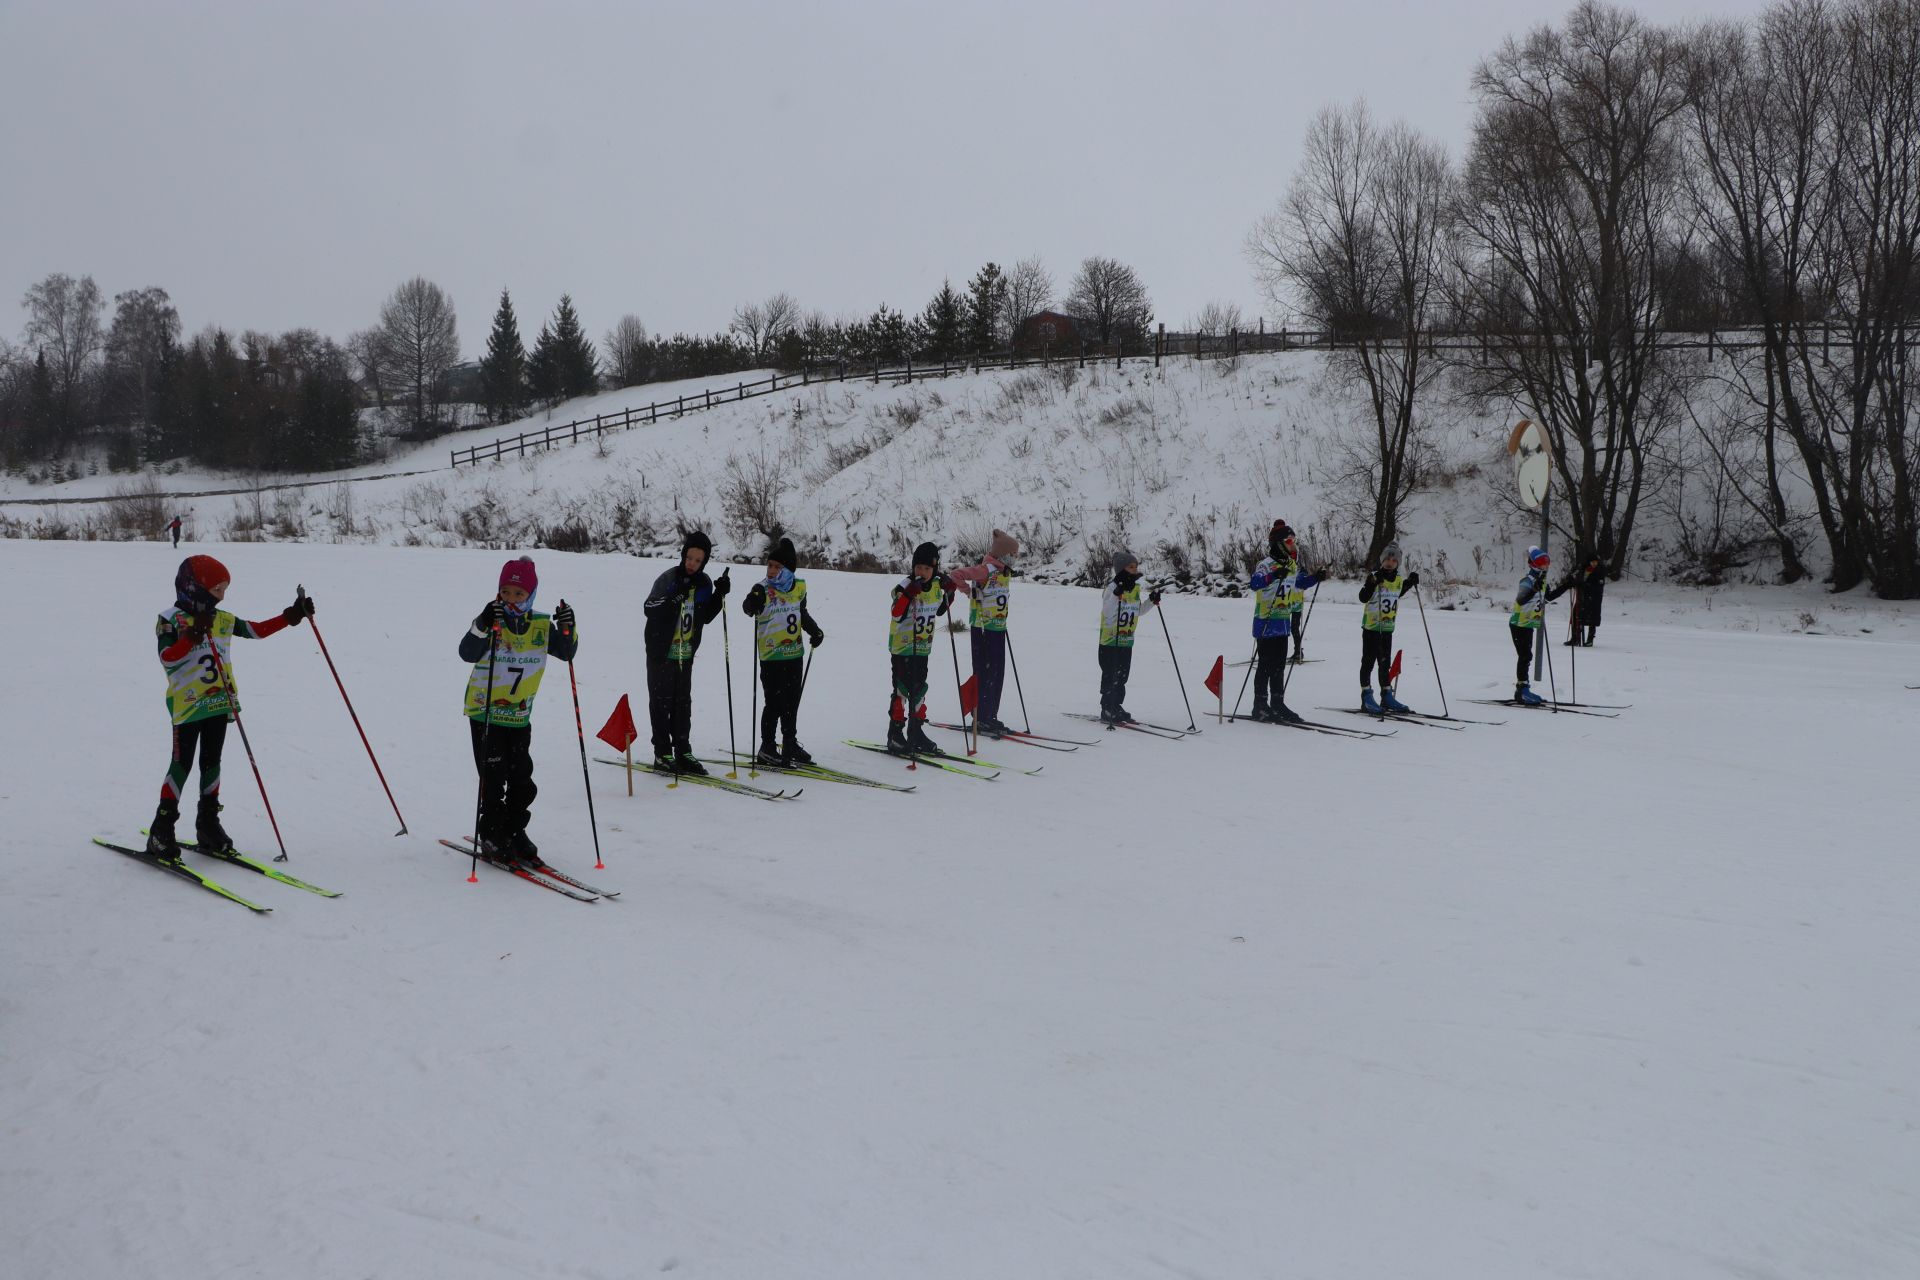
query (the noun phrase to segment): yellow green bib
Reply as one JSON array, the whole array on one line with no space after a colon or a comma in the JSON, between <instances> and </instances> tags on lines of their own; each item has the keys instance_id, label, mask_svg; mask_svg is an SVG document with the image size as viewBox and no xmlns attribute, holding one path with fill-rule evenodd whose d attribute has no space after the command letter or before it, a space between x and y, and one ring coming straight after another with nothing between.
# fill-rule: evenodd
<instances>
[{"instance_id":1,"label":"yellow green bib","mask_svg":"<svg viewBox=\"0 0 1920 1280\"><path fill-rule=\"evenodd\" d=\"M1110 586L1102 591L1103 601L1099 644L1104 647L1133 647L1142 597L1141 586L1136 582L1121 596L1116 596Z\"/></svg>"},{"instance_id":2,"label":"yellow green bib","mask_svg":"<svg viewBox=\"0 0 1920 1280\"><path fill-rule=\"evenodd\" d=\"M527 631L517 634L503 626L500 632L495 653L476 662L469 676L464 702L465 716L509 728L521 728L530 725L531 708L547 663L551 616L537 612L530 614ZM493 670L492 685L489 691L489 666Z\"/></svg>"},{"instance_id":3,"label":"yellow green bib","mask_svg":"<svg viewBox=\"0 0 1920 1280\"><path fill-rule=\"evenodd\" d=\"M1389 579L1384 579L1376 586L1370 599L1366 602L1363 623L1364 630L1389 632L1394 630L1397 617L1397 610L1401 594L1404 589L1405 575L1401 574Z\"/></svg>"},{"instance_id":4,"label":"yellow green bib","mask_svg":"<svg viewBox=\"0 0 1920 1280\"><path fill-rule=\"evenodd\" d=\"M889 618L889 653L896 656L926 656L931 653L937 628L939 607L944 597L943 589L937 577L918 595L911 597L908 609L899 617ZM915 580L910 577L899 584L904 588Z\"/></svg>"},{"instance_id":5,"label":"yellow green bib","mask_svg":"<svg viewBox=\"0 0 1920 1280\"><path fill-rule=\"evenodd\" d=\"M802 608L807 594L806 581L796 578L790 591L781 592L768 585L764 607L756 620L756 643L760 662L794 660L803 656Z\"/></svg>"},{"instance_id":6,"label":"yellow green bib","mask_svg":"<svg viewBox=\"0 0 1920 1280\"><path fill-rule=\"evenodd\" d=\"M174 726L229 715L235 707L228 690L237 698L230 658L230 649L236 621L235 614L216 610L209 636L178 662L166 665L168 707ZM184 633L192 616L177 609L159 623L162 630L170 626L178 633ZM222 683L220 671L224 667L227 683Z\"/></svg>"},{"instance_id":7,"label":"yellow green bib","mask_svg":"<svg viewBox=\"0 0 1920 1280\"><path fill-rule=\"evenodd\" d=\"M991 571L985 580L976 586L972 593L970 621L973 628L990 631L1006 631L1009 608L1009 598L1012 574L1010 570L1003 566Z\"/></svg>"}]
</instances>

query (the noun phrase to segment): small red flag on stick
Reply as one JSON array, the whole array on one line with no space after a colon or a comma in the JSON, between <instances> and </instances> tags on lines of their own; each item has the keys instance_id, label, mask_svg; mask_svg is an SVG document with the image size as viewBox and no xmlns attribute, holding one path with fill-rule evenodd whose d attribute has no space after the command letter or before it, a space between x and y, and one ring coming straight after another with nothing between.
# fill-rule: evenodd
<instances>
[{"instance_id":1,"label":"small red flag on stick","mask_svg":"<svg viewBox=\"0 0 1920 1280\"><path fill-rule=\"evenodd\" d=\"M1224 723L1224 703L1223 698L1224 676L1224 655L1219 655L1204 682L1205 687L1216 695L1217 705L1217 723Z\"/></svg>"},{"instance_id":2,"label":"small red flag on stick","mask_svg":"<svg viewBox=\"0 0 1920 1280\"><path fill-rule=\"evenodd\" d=\"M633 774L630 747L637 738L637 730L632 717L628 695L623 694L609 719L596 736L626 755L628 791L630 797L633 793Z\"/></svg>"},{"instance_id":3,"label":"small red flag on stick","mask_svg":"<svg viewBox=\"0 0 1920 1280\"><path fill-rule=\"evenodd\" d=\"M973 715L978 703L978 692L977 675L970 675L960 687L960 704L963 718Z\"/></svg>"},{"instance_id":4,"label":"small red flag on stick","mask_svg":"<svg viewBox=\"0 0 1920 1280\"><path fill-rule=\"evenodd\" d=\"M1396 651L1388 675L1388 683L1396 687L1401 674L1402 666L1403 650Z\"/></svg>"}]
</instances>

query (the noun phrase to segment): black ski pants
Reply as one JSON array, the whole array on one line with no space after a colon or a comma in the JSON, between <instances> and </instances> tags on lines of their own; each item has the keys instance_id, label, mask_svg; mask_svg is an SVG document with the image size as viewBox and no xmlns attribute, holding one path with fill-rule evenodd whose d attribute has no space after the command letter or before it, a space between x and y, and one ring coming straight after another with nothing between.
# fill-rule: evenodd
<instances>
[{"instance_id":1,"label":"black ski pants","mask_svg":"<svg viewBox=\"0 0 1920 1280\"><path fill-rule=\"evenodd\" d=\"M531 727L488 726L481 719L469 719L472 747L479 778L479 802L483 837L498 842L526 829L530 820L530 808L537 794L530 751Z\"/></svg>"},{"instance_id":2,"label":"black ski pants","mask_svg":"<svg viewBox=\"0 0 1920 1280\"><path fill-rule=\"evenodd\" d=\"M1360 668L1360 686L1370 689L1372 673L1377 664L1381 688L1385 689L1389 682L1393 636L1392 631L1379 631L1363 628L1362 635L1362 654Z\"/></svg>"},{"instance_id":3,"label":"black ski pants","mask_svg":"<svg viewBox=\"0 0 1920 1280\"><path fill-rule=\"evenodd\" d=\"M996 721L1003 691L1006 665L1007 637L1005 632L974 628L971 638L973 672L977 679L977 716L984 721Z\"/></svg>"},{"instance_id":4,"label":"black ski pants","mask_svg":"<svg viewBox=\"0 0 1920 1280\"><path fill-rule=\"evenodd\" d=\"M1528 628L1510 624L1510 633L1517 657L1516 668L1516 683L1525 684L1530 682L1530 668L1534 647L1535 637L1539 632L1539 628Z\"/></svg>"},{"instance_id":5,"label":"black ski pants","mask_svg":"<svg viewBox=\"0 0 1920 1280\"><path fill-rule=\"evenodd\" d=\"M653 753L657 757L691 752L690 735L691 695L693 664L692 658L677 660L663 655L649 654L647 660L648 699Z\"/></svg>"},{"instance_id":6,"label":"black ski pants","mask_svg":"<svg viewBox=\"0 0 1920 1280\"><path fill-rule=\"evenodd\" d=\"M224 715L172 727L172 756L161 794L162 801L179 800L185 793L187 780L191 773L197 750L200 763L200 796L203 802L216 801L219 793L222 755L228 720Z\"/></svg>"},{"instance_id":7,"label":"black ski pants","mask_svg":"<svg viewBox=\"0 0 1920 1280\"><path fill-rule=\"evenodd\" d=\"M760 662L760 677L764 704L760 715L760 734L762 747L774 745L777 731L788 742L795 740L797 729L797 714L800 702L805 663L799 658Z\"/></svg>"},{"instance_id":8,"label":"black ski pants","mask_svg":"<svg viewBox=\"0 0 1920 1280\"><path fill-rule=\"evenodd\" d=\"M1284 705L1284 691L1286 680L1286 663L1291 643L1290 635L1256 637L1253 713L1257 715L1271 709Z\"/></svg>"},{"instance_id":9,"label":"black ski pants","mask_svg":"<svg viewBox=\"0 0 1920 1280\"><path fill-rule=\"evenodd\" d=\"M1102 645L1098 648L1101 675L1100 698L1102 710L1109 713L1119 710L1123 704L1130 675L1133 653L1132 646Z\"/></svg>"}]
</instances>

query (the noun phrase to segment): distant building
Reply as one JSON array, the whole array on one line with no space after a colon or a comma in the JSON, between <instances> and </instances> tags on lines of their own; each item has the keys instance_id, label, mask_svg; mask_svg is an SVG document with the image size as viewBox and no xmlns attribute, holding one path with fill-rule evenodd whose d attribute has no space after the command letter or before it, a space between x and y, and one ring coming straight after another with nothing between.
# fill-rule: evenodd
<instances>
[{"instance_id":1,"label":"distant building","mask_svg":"<svg viewBox=\"0 0 1920 1280\"><path fill-rule=\"evenodd\" d=\"M1056 311L1046 310L1027 317L1018 324L1015 333L1015 345L1018 350L1028 352L1078 350L1086 324L1082 319Z\"/></svg>"}]
</instances>

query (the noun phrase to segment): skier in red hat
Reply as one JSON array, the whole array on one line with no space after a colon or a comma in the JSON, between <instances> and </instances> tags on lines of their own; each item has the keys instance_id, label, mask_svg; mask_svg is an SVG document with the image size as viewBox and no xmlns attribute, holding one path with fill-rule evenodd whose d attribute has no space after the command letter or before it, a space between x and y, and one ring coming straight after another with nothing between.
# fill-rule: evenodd
<instances>
[{"instance_id":1,"label":"skier in red hat","mask_svg":"<svg viewBox=\"0 0 1920 1280\"><path fill-rule=\"evenodd\" d=\"M302 595L273 618L249 623L219 608L231 580L225 565L209 555L195 555L183 560L176 574L176 604L160 616L156 630L159 658L167 674L167 702L172 722L172 756L146 846L149 856L176 860L180 853L176 832L180 801L197 752L201 771L195 834L199 847L216 852L231 850L234 844L219 822L220 763L228 721L238 708L229 650L232 638L265 638L315 613L313 598Z\"/></svg>"}]
</instances>

